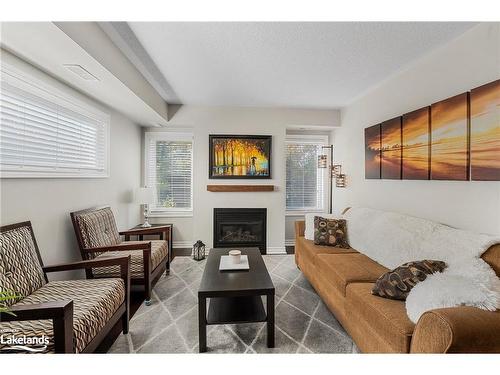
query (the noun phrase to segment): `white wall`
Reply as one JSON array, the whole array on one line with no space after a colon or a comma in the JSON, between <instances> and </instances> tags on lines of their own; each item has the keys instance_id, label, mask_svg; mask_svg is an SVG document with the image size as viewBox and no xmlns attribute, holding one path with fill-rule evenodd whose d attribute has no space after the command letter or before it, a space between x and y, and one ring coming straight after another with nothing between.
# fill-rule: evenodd
<instances>
[{"instance_id":1,"label":"white wall","mask_svg":"<svg viewBox=\"0 0 500 375\"><path fill-rule=\"evenodd\" d=\"M139 206L130 203L133 190L140 185L141 157L141 128L122 115L88 98L12 55L2 51L2 60L6 61L29 74L33 74L40 80L64 92L74 96L109 113L111 117L110 142L110 178L75 179L65 178L50 179L46 178L36 178L0 179L1 200L0 213L1 226L31 219L44 264L51 264L79 260L80 256L70 218L69 212L94 206L109 204L113 209L119 230L128 229L140 221Z\"/></svg>"},{"instance_id":2,"label":"white wall","mask_svg":"<svg viewBox=\"0 0 500 375\"><path fill-rule=\"evenodd\" d=\"M267 207L267 240L268 252L284 252L285 230L285 154L284 143L287 126L308 125L330 127L339 125L339 112L335 110L313 110L234 107L210 107L182 106L169 123L168 128L192 129L194 136L194 183L193 198L194 214L192 218L155 218L152 222L174 222L174 247L190 246L195 240L200 239L209 247L213 244L212 222L213 208L218 207ZM272 180L221 180L208 178L209 145L208 138L209 134L257 134L272 135ZM272 184L276 186L276 192L243 193L215 193L207 191L207 184ZM162 131L153 128L145 131Z\"/></svg>"},{"instance_id":3,"label":"white wall","mask_svg":"<svg viewBox=\"0 0 500 375\"><path fill-rule=\"evenodd\" d=\"M364 180L364 128L432 103L463 92L499 78L500 74L500 24L491 23L478 25L455 40L419 60L407 69L392 77L361 98L342 110L341 127L335 133L336 161L342 164L343 170L347 177L347 188L334 190L334 211L338 213L346 207L354 205L371 207L399 212L430 219L450 225L471 230L500 235L500 182L420 181Z\"/></svg>"}]
</instances>

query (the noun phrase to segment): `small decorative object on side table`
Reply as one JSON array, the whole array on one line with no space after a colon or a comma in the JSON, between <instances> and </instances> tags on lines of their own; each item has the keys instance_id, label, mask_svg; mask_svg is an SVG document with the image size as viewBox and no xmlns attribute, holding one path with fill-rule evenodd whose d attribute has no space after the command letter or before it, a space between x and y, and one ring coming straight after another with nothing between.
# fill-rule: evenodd
<instances>
[{"instance_id":1,"label":"small decorative object on side table","mask_svg":"<svg viewBox=\"0 0 500 375\"><path fill-rule=\"evenodd\" d=\"M137 225L126 232L125 237L125 241L129 241L131 236L137 236L137 240L142 241L144 240L144 235L158 235L160 240L166 240L168 243L168 252L169 264L172 260L173 244L173 224L168 223L166 224L150 224L150 227L145 228L141 224Z\"/></svg>"},{"instance_id":2,"label":"small decorative object on side table","mask_svg":"<svg viewBox=\"0 0 500 375\"><path fill-rule=\"evenodd\" d=\"M193 246L193 259L197 261L201 261L201 260L205 259L205 244L200 240L198 240Z\"/></svg>"},{"instance_id":3,"label":"small decorative object on side table","mask_svg":"<svg viewBox=\"0 0 500 375\"><path fill-rule=\"evenodd\" d=\"M150 228L151 224L148 222L148 218L149 214L148 215L149 204L154 203L154 189L149 187L141 187L136 189L135 198L136 203L144 205L144 223L140 227L146 228Z\"/></svg>"}]
</instances>

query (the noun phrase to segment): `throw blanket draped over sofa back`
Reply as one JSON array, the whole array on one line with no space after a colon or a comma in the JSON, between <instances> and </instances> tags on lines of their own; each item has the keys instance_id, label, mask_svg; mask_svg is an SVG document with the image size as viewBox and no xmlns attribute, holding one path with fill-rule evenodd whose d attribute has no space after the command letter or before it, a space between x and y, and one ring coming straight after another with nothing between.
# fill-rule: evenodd
<instances>
[{"instance_id":1,"label":"throw blanket draped over sofa back","mask_svg":"<svg viewBox=\"0 0 500 375\"><path fill-rule=\"evenodd\" d=\"M493 245L500 243L500 237L496 237L457 229L427 220L395 213L366 208L351 208L345 212L344 217L347 221L348 240L352 247L388 268L393 269L407 262L428 259L445 261L448 266L443 273L433 274L413 288L406 301L407 312L411 320L415 322L426 311L436 308L466 305L494 311L500 307L500 280L490 266L480 256Z\"/></svg>"}]
</instances>

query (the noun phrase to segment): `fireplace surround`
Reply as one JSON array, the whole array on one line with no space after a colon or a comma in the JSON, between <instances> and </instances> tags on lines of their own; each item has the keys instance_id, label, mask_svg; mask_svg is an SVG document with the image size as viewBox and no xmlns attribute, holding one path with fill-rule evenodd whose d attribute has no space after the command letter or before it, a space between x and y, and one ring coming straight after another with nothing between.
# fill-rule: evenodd
<instances>
[{"instance_id":1,"label":"fireplace surround","mask_svg":"<svg viewBox=\"0 0 500 375\"><path fill-rule=\"evenodd\" d=\"M213 242L213 247L258 247L262 254L266 254L266 230L267 208L214 208L213 231L214 229Z\"/></svg>"}]
</instances>

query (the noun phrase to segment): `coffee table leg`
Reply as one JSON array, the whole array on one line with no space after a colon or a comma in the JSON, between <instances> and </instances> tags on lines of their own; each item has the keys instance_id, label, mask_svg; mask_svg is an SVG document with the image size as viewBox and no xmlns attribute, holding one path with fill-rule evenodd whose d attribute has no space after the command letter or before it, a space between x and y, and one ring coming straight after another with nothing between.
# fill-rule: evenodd
<instances>
[{"instance_id":1,"label":"coffee table leg","mask_svg":"<svg viewBox=\"0 0 500 375\"><path fill-rule=\"evenodd\" d=\"M274 291L272 294L268 294L267 297L267 304L266 302L267 308L267 345L270 349L275 347L275 316L274 309L275 311L274 298Z\"/></svg>"},{"instance_id":2,"label":"coffee table leg","mask_svg":"<svg viewBox=\"0 0 500 375\"><path fill-rule=\"evenodd\" d=\"M206 297L198 296L198 300L199 306L198 305L199 313L199 352L202 353L202 352L206 352L207 348L206 343Z\"/></svg>"}]
</instances>

